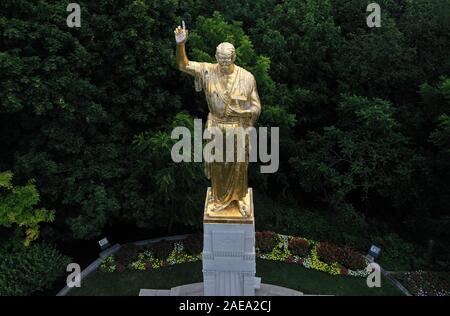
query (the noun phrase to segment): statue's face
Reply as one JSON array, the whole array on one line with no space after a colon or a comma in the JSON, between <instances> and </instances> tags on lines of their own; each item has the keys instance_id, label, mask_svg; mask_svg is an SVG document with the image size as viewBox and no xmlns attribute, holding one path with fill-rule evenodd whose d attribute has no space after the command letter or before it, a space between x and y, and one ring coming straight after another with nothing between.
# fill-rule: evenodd
<instances>
[{"instance_id":1,"label":"statue's face","mask_svg":"<svg viewBox=\"0 0 450 316\"><path fill-rule=\"evenodd\" d=\"M234 57L232 53L228 53L218 52L216 54L216 59L222 72L228 72L234 63Z\"/></svg>"}]
</instances>

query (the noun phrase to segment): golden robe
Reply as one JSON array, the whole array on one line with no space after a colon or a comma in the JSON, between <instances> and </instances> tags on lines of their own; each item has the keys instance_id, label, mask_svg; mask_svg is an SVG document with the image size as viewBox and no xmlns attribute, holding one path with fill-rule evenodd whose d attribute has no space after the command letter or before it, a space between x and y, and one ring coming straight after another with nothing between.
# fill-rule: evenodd
<instances>
[{"instance_id":1,"label":"golden robe","mask_svg":"<svg viewBox=\"0 0 450 316\"><path fill-rule=\"evenodd\" d=\"M246 128L254 125L261 111L261 106L255 79L251 73L240 67L235 65L233 73L228 75L221 72L218 64L196 62L190 61L183 71L195 77L195 88L197 92L203 90L205 94L210 113L208 114L207 127L219 127L223 134L224 153L227 149L225 137L227 129L238 127ZM239 162L235 159L231 162L226 162L225 156L222 162L205 162L205 174L211 181L211 191L214 202L223 205L227 205L233 201L243 200L248 190L247 176L248 166L248 138L245 142L245 162ZM231 107L232 114L227 115L227 107ZM251 110L251 115L247 116L242 112ZM236 159L237 148L233 148ZM234 147L238 144L235 140Z\"/></svg>"}]
</instances>

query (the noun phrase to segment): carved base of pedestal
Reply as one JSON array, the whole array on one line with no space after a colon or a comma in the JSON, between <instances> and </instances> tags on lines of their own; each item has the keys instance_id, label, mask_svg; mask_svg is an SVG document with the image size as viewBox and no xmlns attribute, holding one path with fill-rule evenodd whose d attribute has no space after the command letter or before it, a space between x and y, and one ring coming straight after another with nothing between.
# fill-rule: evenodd
<instances>
[{"instance_id":1,"label":"carved base of pedestal","mask_svg":"<svg viewBox=\"0 0 450 316\"><path fill-rule=\"evenodd\" d=\"M238 216L210 216L207 211L208 209L208 200L206 198L204 220L203 266L204 286L204 295L209 296L255 296L255 288L260 285L260 279L255 277L256 270L255 253L255 231L252 192L250 187L248 195L250 210L250 216L245 218L240 215Z\"/></svg>"}]
</instances>

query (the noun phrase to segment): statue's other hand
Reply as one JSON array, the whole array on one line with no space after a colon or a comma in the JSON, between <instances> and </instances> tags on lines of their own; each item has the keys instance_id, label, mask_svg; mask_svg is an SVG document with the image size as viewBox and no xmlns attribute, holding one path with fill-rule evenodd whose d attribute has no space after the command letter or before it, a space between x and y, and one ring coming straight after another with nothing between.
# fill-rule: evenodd
<instances>
[{"instance_id":1,"label":"statue's other hand","mask_svg":"<svg viewBox=\"0 0 450 316\"><path fill-rule=\"evenodd\" d=\"M237 113L231 106L227 106L225 110L225 115L227 116L236 115Z\"/></svg>"},{"instance_id":2,"label":"statue's other hand","mask_svg":"<svg viewBox=\"0 0 450 316\"><path fill-rule=\"evenodd\" d=\"M225 113L227 116L232 115L236 115L240 116L244 118L250 118L252 115L252 111L250 110L238 110L233 108L229 106L228 106Z\"/></svg>"},{"instance_id":3,"label":"statue's other hand","mask_svg":"<svg viewBox=\"0 0 450 316\"><path fill-rule=\"evenodd\" d=\"M181 44L186 42L188 37L188 31L187 29L180 26L178 26L174 31L175 35L175 39L177 44Z\"/></svg>"}]
</instances>

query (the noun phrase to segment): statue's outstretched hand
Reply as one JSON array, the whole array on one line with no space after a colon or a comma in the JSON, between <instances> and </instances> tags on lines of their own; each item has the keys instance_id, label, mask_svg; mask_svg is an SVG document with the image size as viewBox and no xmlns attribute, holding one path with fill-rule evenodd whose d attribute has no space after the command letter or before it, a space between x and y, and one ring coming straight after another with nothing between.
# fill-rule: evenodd
<instances>
[{"instance_id":1,"label":"statue's outstretched hand","mask_svg":"<svg viewBox=\"0 0 450 316\"><path fill-rule=\"evenodd\" d=\"M186 42L188 37L188 30L186 29L184 21L182 22L182 26L178 26L174 31L175 35L175 39L177 44L181 44Z\"/></svg>"}]
</instances>

